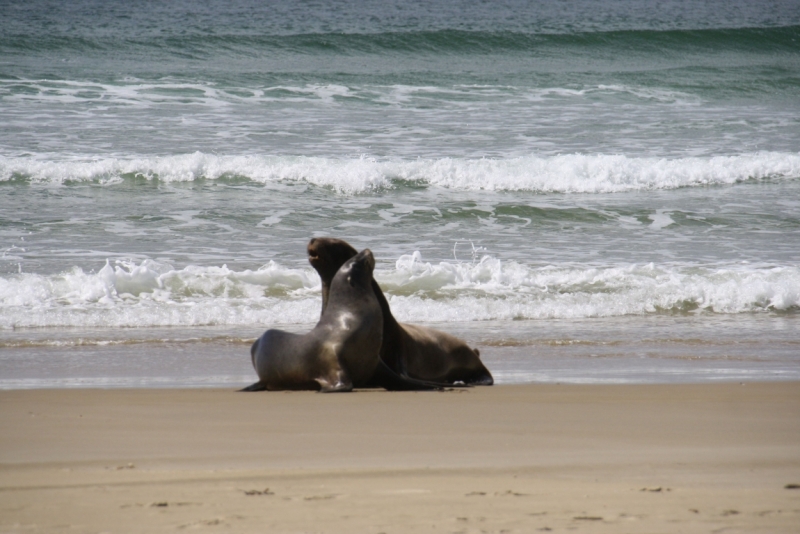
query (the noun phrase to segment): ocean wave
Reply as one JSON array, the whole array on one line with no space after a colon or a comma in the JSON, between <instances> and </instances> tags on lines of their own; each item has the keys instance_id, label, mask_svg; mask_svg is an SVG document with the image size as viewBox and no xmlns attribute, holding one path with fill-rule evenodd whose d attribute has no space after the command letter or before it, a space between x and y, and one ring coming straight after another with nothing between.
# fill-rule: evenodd
<instances>
[{"instance_id":1,"label":"ocean wave","mask_svg":"<svg viewBox=\"0 0 800 534\"><path fill-rule=\"evenodd\" d=\"M436 322L602 317L672 313L709 313L728 314L796 311L800 306L800 269L796 266L760 266L746 265L708 266L639 264L589 267L577 265L534 267L485 256L475 263L455 262L427 263L417 252L399 257L394 269L376 271L376 278L383 288L398 320ZM257 270L233 271L224 266L176 268L147 259L141 263L119 262L89 274L78 268L56 275L20 274L0 276L0 329L47 327L135 327L269 325L313 323L318 317L321 302L319 279L311 268L289 269L272 262Z\"/></svg>"},{"instance_id":2,"label":"ocean wave","mask_svg":"<svg viewBox=\"0 0 800 534\"><path fill-rule=\"evenodd\" d=\"M110 83L100 83L91 81L23 78L0 79L0 97L7 102L57 104L96 103L105 109L109 106L141 108L169 105L201 106L213 110L228 111L231 106L247 104L333 104L347 100L403 107L429 106L431 102L457 106L471 103L526 104L537 102L583 103L590 99L608 95L633 99L646 103L697 105L703 101L695 95L674 89L620 84L589 84L570 87L532 87L505 85L450 84L442 86L391 84L354 84L318 83L239 86L210 81L166 80L154 81L127 77Z\"/></svg>"},{"instance_id":3,"label":"ocean wave","mask_svg":"<svg viewBox=\"0 0 800 534\"><path fill-rule=\"evenodd\" d=\"M190 34L179 36L148 35L144 38L133 36L122 37L114 35L38 35L7 33L0 37L0 53L14 54L79 52L83 54L107 54L112 51L121 56L146 54L178 57L184 59L208 59L214 57L249 57L282 53L313 55L328 54L460 54L533 53L562 56L566 51L580 50L591 55L603 55L617 51L633 53L672 53L707 49L731 51L796 53L797 26L752 28L640 29L571 32L475 31L455 29L441 29L424 31L340 32L279 35L241 34Z\"/></svg>"},{"instance_id":4,"label":"ocean wave","mask_svg":"<svg viewBox=\"0 0 800 534\"><path fill-rule=\"evenodd\" d=\"M526 191L540 193L615 193L700 186L729 185L750 180L771 179L795 179L800 177L800 153L761 152L731 156L667 158L572 154L542 157L536 156L501 159L477 159L455 158L404 160L380 160L368 157L342 158L264 156L222 156L198 153L177 156L130 158L103 158L62 160L39 157L0 157L0 181L22 181L57 184L85 182L109 185L135 179L156 180L164 182L189 182L197 180L245 179L260 183L283 182L302 182L332 189L340 193L355 194L396 187L405 183L463 191Z\"/></svg>"}]
</instances>

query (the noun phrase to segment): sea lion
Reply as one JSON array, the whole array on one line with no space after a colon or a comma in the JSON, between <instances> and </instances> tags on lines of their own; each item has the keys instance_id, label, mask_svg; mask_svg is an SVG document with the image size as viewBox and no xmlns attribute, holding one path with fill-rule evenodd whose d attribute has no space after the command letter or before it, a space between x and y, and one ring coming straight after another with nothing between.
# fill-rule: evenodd
<instances>
[{"instance_id":1,"label":"sea lion","mask_svg":"<svg viewBox=\"0 0 800 534\"><path fill-rule=\"evenodd\" d=\"M380 351L380 359L393 373L405 379L420 381L440 385L453 385L460 382L469 385L493 385L493 377L480 360L479 351L471 348L462 340L440 331L422 326L398 323L392 315L387 301L379 285L372 279L372 286L383 315L383 341ZM333 238L312 238L307 246L309 261L321 277L322 284L323 316L329 302L330 284L340 266L358 252L345 241Z\"/></svg>"},{"instance_id":2,"label":"sea lion","mask_svg":"<svg viewBox=\"0 0 800 534\"><path fill-rule=\"evenodd\" d=\"M342 264L331 279L326 308L315 328L303 336L274 329L267 330L251 347L251 358L260 380L242 391L275 390L318 390L324 392L348 391L366 385L372 380L381 364L379 354L382 341L383 319L381 308L372 288L372 277L375 261L370 249L365 249Z\"/></svg>"}]
</instances>

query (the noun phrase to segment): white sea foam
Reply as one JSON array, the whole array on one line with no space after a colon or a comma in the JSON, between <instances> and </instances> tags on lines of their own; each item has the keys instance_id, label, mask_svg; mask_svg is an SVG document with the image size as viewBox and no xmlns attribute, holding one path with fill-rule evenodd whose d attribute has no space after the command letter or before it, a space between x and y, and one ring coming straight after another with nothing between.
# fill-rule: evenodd
<instances>
[{"instance_id":1,"label":"white sea foam","mask_svg":"<svg viewBox=\"0 0 800 534\"><path fill-rule=\"evenodd\" d=\"M394 269L376 271L376 277L386 293L394 314L399 320L427 322L599 317L664 313L712 313L733 314L796 309L800 306L800 268L796 266L758 266L743 264L720 266L661 265L632 265L587 267L582 265L535 267L485 256L475 263L427 263L416 253L398 258ZM26 273L0 276L0 329L35 327L126 327L302 324L315 322L320 310L319 279L311 269L288 269L271 262L258 270L234 271L224 267L189 267L178 269L148 260L141 263L108 264L97 273L87 273L78 268L52 277Z\"/></svg>"},{"instance_id":2,"label":"white sea foam","mask_svg":"<svg viewBox=\"0 0 800 534\"><path fill-rule=\"evenodd\" d=\"M168 182L194 181L200 179L212 180L234 176L262 183L279 182L303 182L330 188L342 193L352 194L393 187L400 182L412 182L433 187L467 191L519 191L573 193L607 193L729 184L767 178L800 179L800 153L760 152L733 156L662 158L572 154L544 157L535 156L501 159L466 159L452 158L405 160L380 160L368 157L345 158L259 156L221 156L197 152L193 154L163 157L121 158L48 159L46 155L38 157L0 157L0 180L23 179L41 183L92 182L112 185L127 176L136 176Z\"/></svg>"},{"instance_id":3,"label":"white sea foam","mask_svg":"<svg viewBox=\"0 0 800 534\"><path fill-rule=\"evenodd\" d=\"M128 327L222 325L265 323L303 323L312 321L319 313L319 280L314 270L290 270L271 263L256 271L247 270L236 272L225 267L187 267L177 271L168 265L146 260L140 264L118 262L113 268L109 263L97 273L86 273L77 267L68 272L52 276L21 274L0 278L0 328L55 326L82 327Z\"/></svg>"},{"instance_id":4,"label":"white sea foam","mask_svg":"<svg viewBox=\"0 0 800 534\"><path fill-rule=\"evenodd\" d=\"M25 79L0 80L0 95L9 102L69 104L96 102L106 106L113 106L146 108L167 104L202 106L213 109L227 109L231 104L298 103L329 105L335 103L337 98L353 98L407 107L435 99L443 105L464 106L471 102L502 102L503 104L560 100L570 103L584 102L587 96L610 95L633 97L640 100L695 105L701 102L700 97L675 90L619 84L588 85L582 88L546 87L521 87L510 85L484 85L468 84L436 86L394 85L357 85L349 86L314 83L299 85L256 86L252 87L224 86L210 82L191 82L168 79L156 82L127 78L115 83L101 83L72 80Z\"/></svg>"}]
</instances>

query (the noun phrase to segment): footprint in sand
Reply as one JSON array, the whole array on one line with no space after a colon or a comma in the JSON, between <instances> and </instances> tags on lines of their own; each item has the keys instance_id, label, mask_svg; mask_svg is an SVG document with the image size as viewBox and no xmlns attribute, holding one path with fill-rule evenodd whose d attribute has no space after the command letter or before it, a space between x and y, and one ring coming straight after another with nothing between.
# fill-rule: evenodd
<instances>
[{"instance_id":1,"label":"footprint in sand","mask_svg":"<svg viewBox=\"0 0 800 534\"><path fill-rule=\"evenodd\" d=\"M317 495L304 497L304 500L308 501L321 500L327 500L336 498L338 496L335 494L329 494L325 495Z\"/></svg>"},{"instance_id":2,"label":"footprint in sand","mask_svg":"<svg viewBox=\"0 0 800 534\"><path fill-rule=\"evenodd\" d=\"M216 518L200 520L192 523L177 526L178 529L194 528L206 526L211 526L226 525L224 519Z\"/></svg>"},{"instance_id":3,"label":"footprint in sand","mask_svg":"<svg viewBox=\"0 0 800 534\"><path fill-rule=\"evenodd\" d=\"M495 496L525 496L528 494L518 493L511 490L507 490L504 492L497 492L496 491Z\"/></svg>"},{"instance_id":4,"label":"footprint in sand","mask_svg":"<svg viewBox=\"0 0 800 534\"><path fill-rule=\"evenodd\" d=\"M274 495L274 492L270 491L270 489L269 488L265 488L262 492L262 490L241 490L243 491L245 495L251 496L258 495Z\"/></svg>"}]
</instances>

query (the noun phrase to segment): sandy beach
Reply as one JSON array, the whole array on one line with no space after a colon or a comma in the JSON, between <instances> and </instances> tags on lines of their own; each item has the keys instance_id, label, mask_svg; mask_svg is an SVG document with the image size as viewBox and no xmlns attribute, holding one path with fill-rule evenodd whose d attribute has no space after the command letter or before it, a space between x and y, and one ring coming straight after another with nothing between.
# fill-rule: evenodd
<instances>
[{"instance_id":1,"label":"sandy beach","mask_svg":"<svg viewBox=\"0 0 800 534\"><path fill-rule=\"evenodd\" d=\"M419 533L800 534L800 0L504 0L324 0L131 2L95 0L0 0L0 455L0 533ZM308 243L317 238L338 238L374 256L372 274L397 322L443 331L477 350L495 385L422 392L237 392L259 379L250 350L268 328L307 335L322 318L326 255ZM325 300L342 311L332 332L305 339L339 345L336 334L353 324L358 354L376 356L412 377L438 379L464 365L453 340L398 342L385 305L379 313L366 286ZM416 358L452 360L440 373L417 369ZM365 366L342 361L348 373L369 383Z\"/></svg>"},{"instance_id":2,"label":"sandy beach","mask_svg":"<svg viewBox=\"0 0 800 534\"><path fill-rule=\"evenodd\" d=\"M155 532L187 529L214 532L564 532L800 532L800 473L800 384L793 382L699 385L511 385L437 392L357 391L351 394L327 395L308 392L244 393L219 389L167 390L37 390L0 392L0 530L4 532Z\"/></svg>"}]
</instances>

